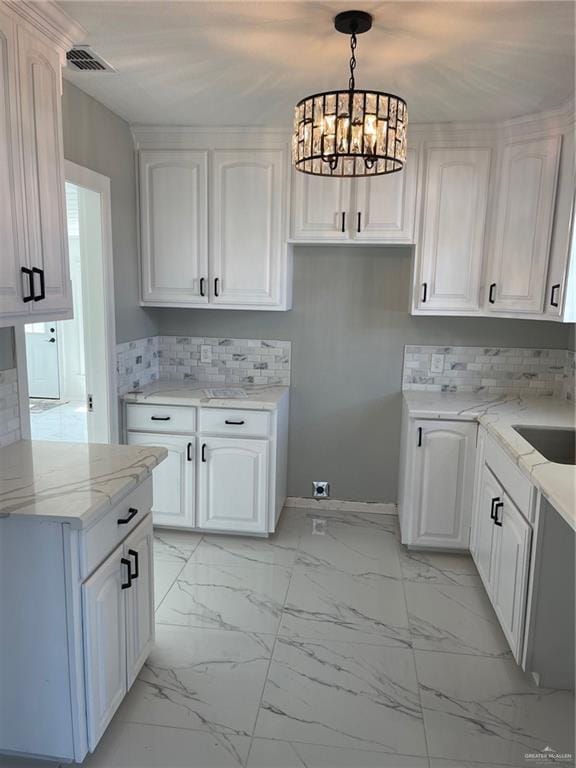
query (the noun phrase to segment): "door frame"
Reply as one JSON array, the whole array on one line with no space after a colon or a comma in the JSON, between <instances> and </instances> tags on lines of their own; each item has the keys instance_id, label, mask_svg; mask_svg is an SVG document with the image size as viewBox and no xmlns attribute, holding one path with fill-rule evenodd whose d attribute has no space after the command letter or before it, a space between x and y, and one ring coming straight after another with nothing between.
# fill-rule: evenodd
<instances>
[{"instance_id":1,"label":"door frame","mask_svg":"<svg viewBox=\"0 0 576 768\"><path fill-rule=\"evenodd\" d=\"M105 339L105 356L104 367L106 374L108 435L110 443L119 443L119 420L117 396L115 304L111 209L111 189L110 178L66 159L64 163L65 181L98 193L101 199L102 261L104 285ZM21 430L22 438L27 440L31 438L24 322L14 327L17 364Z\"/></svg>"}]
</instances>

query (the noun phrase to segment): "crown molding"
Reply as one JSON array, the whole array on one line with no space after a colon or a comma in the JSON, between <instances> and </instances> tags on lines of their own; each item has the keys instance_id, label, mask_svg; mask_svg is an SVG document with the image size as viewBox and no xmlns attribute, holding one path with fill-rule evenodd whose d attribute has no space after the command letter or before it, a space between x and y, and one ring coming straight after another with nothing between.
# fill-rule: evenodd
<instances>
[{"instance_id":1,"label":"crown molding","mask_svg":"<svg viewBox=\"0 0 576 768\"><path fill-rule=\"evenodd\" d=\"M64 51L69 50L72 46L85 38L87 33L84 28L51 0L2 0L0 6L8 8L13 14L46 37Z\"/></svg>"}]
</instances>

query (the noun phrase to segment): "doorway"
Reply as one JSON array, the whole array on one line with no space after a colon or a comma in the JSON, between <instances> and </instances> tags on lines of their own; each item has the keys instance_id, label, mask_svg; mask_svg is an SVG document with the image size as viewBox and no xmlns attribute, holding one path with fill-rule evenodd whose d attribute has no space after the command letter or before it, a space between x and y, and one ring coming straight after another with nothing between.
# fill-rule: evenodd
<instances>
[{"instance_id":1,"label":"doorway","mask_svg":"<svg viewBox=\"0 0 576 768\"><path fill-rule=\"evenodd\" d=\"M74 312L74 319L25 325L21 343L26 353L26 379L29 419L29 434L32 439L77 442L118 442L118 426L115 369L115 336L111 236L110 183L108 178L70 162L65 162L66 202L70 267Z\"/></svg>"}]
</instances>

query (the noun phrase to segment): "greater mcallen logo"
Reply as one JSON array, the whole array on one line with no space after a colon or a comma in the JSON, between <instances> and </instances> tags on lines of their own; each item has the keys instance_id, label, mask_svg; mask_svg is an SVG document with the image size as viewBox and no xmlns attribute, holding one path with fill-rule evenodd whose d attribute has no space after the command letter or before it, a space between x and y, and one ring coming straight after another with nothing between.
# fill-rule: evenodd
<instances>
[{"instance_id":1,"label":"greater mcallen logo","mask_svg":"<svg viewBox=\"0 0 576 768\"><path fill-rule=\"evenodd\" d=\"M525 753L525 759L533 764L538 763L556 762L563 761L568 761L572 762L573 757L572 753L560 753L548 745L539 752L529 753Z\"/></svg>"}]
</instances>

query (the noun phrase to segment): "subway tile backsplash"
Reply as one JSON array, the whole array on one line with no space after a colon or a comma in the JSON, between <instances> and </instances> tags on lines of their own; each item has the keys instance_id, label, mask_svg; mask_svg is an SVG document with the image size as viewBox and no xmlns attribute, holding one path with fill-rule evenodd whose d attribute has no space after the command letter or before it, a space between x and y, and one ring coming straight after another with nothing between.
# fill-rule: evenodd
<instances>
[{"instance_id":1,"label":"subway tile backsplash","mask_svg":"<svg viewBox=\"0 0 576 768\"><path fill-rule=\"evenodd\" d=\"M237 385L290 385L291 342L282 341L181 336L158 336L125 343L117 347L118 387L120 394L145 386L160 378L214 384ZM210 362L201 362L201 349L208 346Z\"/></svg>"},{"instance_id":2,"label":"subway tile backsplash","mask_svg":"<svg viewBox=\"0 0 576 768\"><path fill-rule=\"evenodd\" d=\"M406 390L499 394L513 393L528 396L553 396L574 399L574 353L562 350L487 347L405 346L402 388ZM432 373L431 368L432 354L444 355L444 369L442 373Z\"/></svg>"},{"instance_id":3,"label":"subway tile backsplash","mask_svg":"<svg viewBox=\"0 0 576 768\"><path fill-rule=\"evenodd\" d=\"M18 377L17 368L0 371L0 447L8 445L19 440L21 436L19 412L18 383Z\"/></svg>"}]
</instances>

